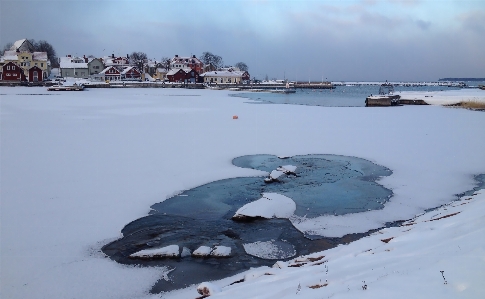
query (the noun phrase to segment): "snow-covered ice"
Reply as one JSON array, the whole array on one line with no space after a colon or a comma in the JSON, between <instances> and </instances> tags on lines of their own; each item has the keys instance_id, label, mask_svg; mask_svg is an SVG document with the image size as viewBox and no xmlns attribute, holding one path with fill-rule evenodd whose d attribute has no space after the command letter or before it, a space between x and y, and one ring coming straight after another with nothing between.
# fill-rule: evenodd
<instances>
[{"instance_id":1,"label":"snow-covered ice","mask_svg":"<svg viewBox=\"0 0 485 299\"><path fill-rule=\"evenodd\" d=\"M0 87L1 191L0 298L150 298L149 290L155 282L168 273L167 269L122 266L106 258L99 251L101 246L118 237L123 225L148 214L150 206L180 191L230 177L259 176L262 172L232 165L231 160L242 155L272 154L279 156L330 154L360 157L391 169L394 173L377 181L395 194L383 209L337 217L329 215L302 229L320 230L327 236L336 236L378 228L389 221L410 219L428 209L448 203L458 194L474 187L473 175L485 172L484 112L433 106L405 106L394 109L355 107L317 107L286 105L249 105L247 99L228 97L229 91L171 89L90 89L74 93L47 92L45 88ZM479 195L456 208L461 212L454 216L404 227L387 229L365 239L321 253L327 262L315 266L287 267L277 275L262 275L250 284L227 285L242 278L243 274L213 283L224 289L213 297L247 298L257 294L261 297L329 297L378 297L390 294L396 298L476 298L485 291L481 281L484 275L483 195ZM195 286L189 289L163 295L167 298L197 297ZM322 285L328 278L328 286L315 288L308 287ZM292 122L280 122L281 118L292 118ZM235 113L239 116L238 122L231 119ZM463 90L463 100L471 96ZM448 284L443 285L442 270ZM368 288L362 291L363 280ZM387 244L380 240L392 238Z\"/></svg>"}]
</instances>

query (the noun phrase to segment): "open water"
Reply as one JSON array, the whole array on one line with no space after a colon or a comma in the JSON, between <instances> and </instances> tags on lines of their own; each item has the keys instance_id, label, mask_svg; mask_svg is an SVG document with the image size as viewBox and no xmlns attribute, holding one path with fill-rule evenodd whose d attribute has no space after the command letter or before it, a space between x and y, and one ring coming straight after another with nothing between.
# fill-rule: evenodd
<instances>
[{"instance_id":1,"label":"open water","mask_svg":"<svg viewBox=\"0 0 485 299\"><path fill-rule=\"evenodd\" d=\"M282 104L303 105L316 106L339 107L364 107L366 97L378 94L380 85L356 85L352 86L338 86L334 89L297 89L295 94L282 94L267 92L251 92L238 94L234 96L247 98L263 104ZM395 92L406 91L436 91L460 89L456 87L438 86L394 86ZM478 84L475 82L466 82L472 84Z\"/></svg>"}]
</instances>

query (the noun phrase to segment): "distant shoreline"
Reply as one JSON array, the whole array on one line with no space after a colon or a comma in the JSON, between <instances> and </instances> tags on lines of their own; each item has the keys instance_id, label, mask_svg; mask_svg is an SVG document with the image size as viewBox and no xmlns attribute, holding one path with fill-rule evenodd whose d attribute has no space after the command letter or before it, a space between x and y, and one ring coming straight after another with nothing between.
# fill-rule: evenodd
<instances>
[{"instance_id":1,"label":"distant shoreline","mask_svg":"<svg viewBox=\"0 0 485 299\"><path fill-rule=\"evenodd\" d=\"M485 81L485 78L441 78L437 81Z\"/></svg>"}]
</instances>

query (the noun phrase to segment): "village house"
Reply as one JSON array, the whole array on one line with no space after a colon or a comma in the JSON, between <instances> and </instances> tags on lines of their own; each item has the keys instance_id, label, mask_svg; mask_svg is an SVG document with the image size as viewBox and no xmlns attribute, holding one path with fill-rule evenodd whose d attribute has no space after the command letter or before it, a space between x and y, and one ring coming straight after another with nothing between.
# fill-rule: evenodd
<instances>
[{"instance_id":1,"label":"village house","mask_svg":"<svg viewBox=\"0 0 485 299\"><path fill-rule=\"evenodd\" d=\"M104 69L98 74L92 76L98 80L107 81L111 81L132 80L142 80L143 77L141 72L137 68L133 66L125 67L121 67L109 66Z\"/></svg>"},{"instance_id":2,"label":"village house","mask_svg":"<svg viewBox=\"0 0 485 299\"><path fill-rule=\"evenodd\" d=\"M245 71L239 71L231 69L227 69L229 70L215 71L207 72L201 75L204 79L203 80L204 83L213 84L240 84L250 79L249 73Z\"/></svg>"},{"instance_id":3,"label":"village house","mask_svg":"<svg viewBox=\"0 0 485 299\"><path fill-rule=\"evenodd\" d=\"M155 72L152 77L153 79L161 81L165 81L166 78L168 81L167 75L168 71L164 68L157 68Z\"/></svg>"},{"instance_id":4,"label":"village house","mask_svg":"<svg viewBox=\"0 0 485 299\"><path fill-rule=\"evenodd\" d=\"M100 72L98 76L95 77L97 77L104 81L107 80L112 81L116 81L121 80L121 71L117 68L113 66L108 66Z\"/></svg>"},{"instance_id":5,"label":"village house","mask_svg":"<svg viewBox=\"0 0 485 299\"><path fill-rule=\"evenodd\" d=\"M140 80L142 79L142 75L138 69L135 67L131 66L123 69L123 70L121 73L121 77L122 81L124 79L128 80L133 79Z\"/></svg>"},{"instance_id":6,"label":"village house","mask_svg":"<svg viewBox=\"0 0 485 299\"><path fill-rule=\"evenodd\" d=\"M110 66L123 67L131 66L128 54L127 57L115 57L114 53L110 56L104 57L102 59L103 63L106 67Z\"/></svg>"},{"instance_id":7,"label":"village house","mask_svg":"<svg viewBox=\"0 0 485 299\"><path fill-rule=\"evenodd\" d=\"M203 73L204 69L204 64L194 55L191 56L193 57L179 57L178 55L174 55L176 56L171 60L170 65L171 69L184 69L189 68L195 71L199 74Z\"/></svg>"},{"instance_id":8,"label":"village house","mask_svg":"<svg viewBox=\"0 0 485 299\"><path fill-rule=\"evenodd\" d=\"M85 78L89 76L88 64L84 58L78 57L72 57L70 54L65 57L61 57L59 61L59 73L62 77Z\"/></svg>"},{"instance_id":9,"label":"village house","mask_svg":"<svg viewBox=\"0 0 485 299\"><path fill-rule=\"evenodd\" d=\"M10 62L5 63L2 67L2 73L0 77L1 81L18 81L22 82L27 80L26 75L25 77L24 71L20 66L15 63L10 61Z\"/></svg>"},{"instance_id":10,"label":"village house","mask_svg":"<svg viewBox=\"0 0 485 299\"><path fill-rule=\"evenodd\" d=\"M0 67L10 62L12 62L19 66L23 70L26 77L30 82L34 82L34 78L29 78L29 73L34 73L29 71L29 70L34 67L41 69L38 77L37 75L37 80L40 78L47 78L50 73L50 63L47 56L47 52L33 52L34 48L30 42L25 39L21 39L23 40L16 41L10 49L4 52L0 60ZM37 68L35 72L39 72Z\"/></svg>"},{"instance_id":11,"label":"village house","mask_svg":"<svg viewBox=\"0 0 485 299\"><path fill-rule=\"evenodd\" d=\"M184 68L186 69L173 69L169 71L166 75L166 77L169 81L170 82L183 83L187 84L188 83L201 83L201 78L198 72L194 70L189 68Z\"/></svg>"},{"instance_id":12,"label":"village house","mask_svg":"<svg viewBox=\"0 0 485 299\"><path fill-rule=\"evenodd\" d=\"M88 64L87 62L88 69L89 76L99 74L105 67L102 60L98 58L87 58Z\"/></svg>"}]
</instances>

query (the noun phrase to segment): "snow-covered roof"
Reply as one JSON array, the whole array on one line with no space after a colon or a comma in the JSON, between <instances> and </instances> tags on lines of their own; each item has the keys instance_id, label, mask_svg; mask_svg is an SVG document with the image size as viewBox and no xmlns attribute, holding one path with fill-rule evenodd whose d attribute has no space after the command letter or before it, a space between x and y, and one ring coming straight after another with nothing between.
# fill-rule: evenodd
<instances>
[{"instance_id":1,"label":"snow-covered roof","mask_svg":"<svg viewBox=\"0 0 485 299\"><path fill-rule=\"evenodd\" d=\"M168 74L166 75L173 75L180 71L182 69L172 69L166 73Z\"/></svg>"},{"instance_id":2,"label":"snow-covered roof","mask_svg":"<svg viewBox=\"0 0 485 299\"><path fill-rule=\"evenodd\" d=\"M163 68L157 68L157 72L160 73L167 73L167 70Z\"/></svg>"},{"instance_id":3,"label":"snow-covered roof","mask_svg":"<svg viewBox=\"0 0 485 299\"><path fill-rule=\"evenodd\" d=\"M245 72L241 71L213 71L202 74L202 76L217 77L241 77L243 76Z\"/></svg>"},{"instance_id":4,"label":"snow-covered roof","mask_svg":"<svg viewBox=\"0 0 485 299\"><path fill-rule=\"evenodd\" d=\"M16 60L14 61L18 60L17 52L15 50L11 50L9 51L5 51L3 57L4 60Z\"/></svg>"},{"instance_id":5,"label":"snow-covered roof","mask_svg":"<svg viewBox=\"0 0 485 299\"><path fill-rule=\"evenodd\" d=\"M112 66L109 66L107 67L100 72L99 74L105 74L109 69L113 69L117 71L116 72L119 74L120 73L119 70Z\"/></svg>"},{"instance_id":6,"label":"snow-covered roof","mask_svg":"<svg viewBox=\"0 0 485 299\"><path fill-rule=\"evenodd\" d=\"M183 64L190 63L201 63L201 62L198 58L191 56L193 57L183 57L177 56L179 57L173 57L171 61L171 63L185 63Z\"/></svg>"},{"instance_id":7,"label":"snow-covered roof","mask_svg":"<svg viewBox=\"0 0 485 299\"><path fill-rule=\"evenodd\" d=\"M47 52L33 52L32 57L33 60L42 61L47 61L48 59L48 57Z\"/></svg>"},{"instance_id":8,"label":"snow-covered roof","mask_svg":"<svg viewBox=\"0 0 485 299\"><path fill-rule=\"evenodd\" d=\"M22 46L22 44L28 39L23 39L19 40L13 43L12 47L9 49L15 51Z\"/></svg>"},{"instance_id":9,"label":"snow-covered roof","mask_svg":"<svg viewBox=\"0 0 485 299\"><path fill-rule=\"evenodd\" d=\"M84 59L77 57L61 57L60 60L60 68L73 68L71 69L78 68L88 68L87 62L86 64L84 61Z\"/></svg>"},{"instance_id":10,"label":"snow-covered roof","mask_svg":"<svg viewBox=\"0 0 485 299\"><path fill-rule=\"evenodd\" d=\"M123 70L121 73L121 74L125 74L134 69L135 71L139 71L135 68L136 67L131 66L127 67L124 69Z\"/></svg>"}]
</instances>

